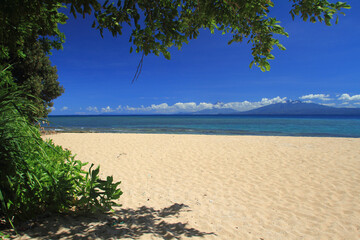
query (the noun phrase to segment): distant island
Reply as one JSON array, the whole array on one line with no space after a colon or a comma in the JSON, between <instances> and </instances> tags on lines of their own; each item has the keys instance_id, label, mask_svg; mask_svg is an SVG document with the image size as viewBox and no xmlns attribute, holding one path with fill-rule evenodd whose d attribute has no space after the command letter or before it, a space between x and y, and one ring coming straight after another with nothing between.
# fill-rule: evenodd
<instances>
[{"instance_id":1,"label":"distant island","mask_svg":"<svg viewBox=\"0 0 360 240\"><path fill-rule=\"evenodd\" d=\"M166 113L137 113L131 114L125 113L119 114L113 113L109 113L95 114L94 116L132 115L233 115L282 115L308 115L347 116L360 116L360 108L342 108L327 106L319 104L313 103L308 103L297 100L288 100L285 102L272 104L246 111L238 111L234 109L230 108L217 108L205 109L198 111L192 112Z\"/></svg>"},{"instance_id":2,"label":"distant island","mask_svg":"<svg viewBox=\"0 0 360 240\"><path fill-rule=\"evenodd\" d=\"M289 100L283 103L278 103L265 106L247 111L241 112L229 108L221 109L218 108L214 109L208 109L196 112L190 113L193 115L360 115L360 108L340 108L332 107L314 103L305 103L297 100L293 101Z\"/></svg>"}]
</instances>

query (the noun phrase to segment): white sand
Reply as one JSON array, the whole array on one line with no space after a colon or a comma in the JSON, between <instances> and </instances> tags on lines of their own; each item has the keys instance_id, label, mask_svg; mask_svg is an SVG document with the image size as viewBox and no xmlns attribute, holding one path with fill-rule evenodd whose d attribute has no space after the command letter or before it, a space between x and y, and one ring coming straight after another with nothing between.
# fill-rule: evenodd
<instances>
[{"instance_id":1,"label":"white sand","mask_svg":"<svg viewBox=\"0 0 360 240\"><path fill-rule=\"evenodd\" d=\"M270 240L278 239L360 239L360 139L349 138L234 136L176 135L146 134L125 134L65 133L48 136L54 142L67 148L77 155L77 159L101 165L101 176L113 175L116 180L122 180L121 187L124 193L119 201L126 210L117 214L121 219L121 214L128 213L133 219L133 223L114 224L112 233L108 228L102 236L100 231L91 232L91 228L84 229L82 233L86 236L86 231L90 232L89 238L109 238L170 239L174 237L197 239L196 236L203 235L202 239L257 239ZM135 212L144 205L156 218L152 220L148 215L141 221L134 220L142 211ZM160 213L155 211L170 207Z\"/></svg>"}]
</instances>

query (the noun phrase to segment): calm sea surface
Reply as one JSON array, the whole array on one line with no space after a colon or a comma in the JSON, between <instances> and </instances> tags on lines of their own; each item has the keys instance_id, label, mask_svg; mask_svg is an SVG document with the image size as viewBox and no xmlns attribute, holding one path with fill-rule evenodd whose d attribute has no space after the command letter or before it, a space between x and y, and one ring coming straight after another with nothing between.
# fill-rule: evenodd
<instances>
[{"instance_id":1,"label":"calm sea surface","mask_svg":"<svg viewBox=\"0 0 360 240\"><path fill-rule=\"evenodd\" d=\"M51 116L48 118L50 125L45 128L58 131L73 132L102 132L125 133L158 133L181 134L202 134L225 135L261 135L284 136L314 136L347 137L360 137L360 116L353 117L345 116L260 116Z\"/></svg>"}]
</instances>

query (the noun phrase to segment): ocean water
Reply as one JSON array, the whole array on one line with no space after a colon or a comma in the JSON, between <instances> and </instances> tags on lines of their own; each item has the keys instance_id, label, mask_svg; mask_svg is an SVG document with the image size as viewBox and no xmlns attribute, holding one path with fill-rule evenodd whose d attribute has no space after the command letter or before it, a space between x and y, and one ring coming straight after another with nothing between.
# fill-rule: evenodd
<instances>
[{"instance_id":1,"label":"ocean water","mask_svg":"<svg viewBox=\"0 0 360 240\"><path fill-rule=\"evenodd\" d=\"M335 137L360 137L360 116L266 116L181 116L177 115L167 116L160 116L49 116L48 120L50 124L44 126L46 129L67 132L101 132L124 133L157 133L180 134L200 134L223 135L260 135L283 136L312 136Z\"/></svg>"}]
</instances>

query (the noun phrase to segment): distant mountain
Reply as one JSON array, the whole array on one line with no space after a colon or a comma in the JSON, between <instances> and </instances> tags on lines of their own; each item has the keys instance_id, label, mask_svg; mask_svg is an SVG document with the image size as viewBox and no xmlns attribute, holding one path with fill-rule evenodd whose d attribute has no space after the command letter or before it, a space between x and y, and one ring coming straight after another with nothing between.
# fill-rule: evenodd
<instances>
[{"instance_id":1,"label":"distant mountain","mask_svg":"<svg viewBox=\"0 0 360 240\"><path fill-rule=\"evenodd\" d=\"M191 113L193 115L227 115L231 114L231 115L240 113L240 112L230 108L215 108L211 109L206 109Z\"/></svg>"},{"instance_id":2,"label":"distant mountain","mask_svg":"<svg viewBox=\"0 0 360 240\"><path fill-rule=\"evenodd\" d=\"M312 103L304 103L300 101L286 101L288 102L273 104L269 105L255 109L239 113L239 114L244 115L360 115L360 108L338 108Z\"/></svg>"},{"instance_id":3,"label":"distant mountain","mask_svg":"<svg viewBox=\"0 0 360 240\"><path fill-rule=\"evenodd\" d=\"M105 113L99 114L103 116L116 115L351 115L360 116L360 108L339 108L327 106L322 105L313 103L305 103L297 100L293 101L289 100L284 103L278 103L269 105L248 111L240 112L236 110L229 108L221 108L205 109L200 111L194 112L182 112L174 114L144 113L127 114L111 113Z\"/></svg>"}]
</instances>

